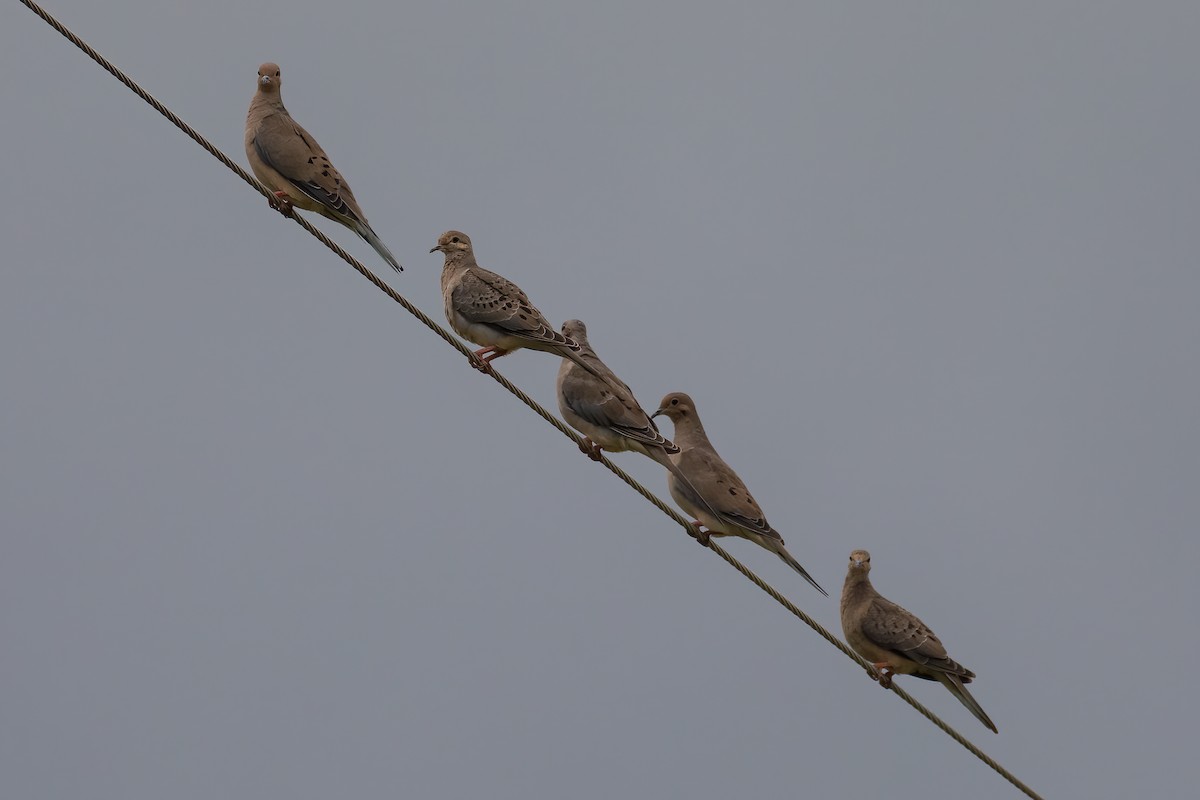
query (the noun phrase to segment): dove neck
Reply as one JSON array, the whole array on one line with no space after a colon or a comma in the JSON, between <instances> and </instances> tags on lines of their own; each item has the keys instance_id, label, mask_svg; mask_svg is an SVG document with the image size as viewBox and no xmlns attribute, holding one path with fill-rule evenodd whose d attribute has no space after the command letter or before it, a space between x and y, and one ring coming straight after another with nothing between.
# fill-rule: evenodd
<instances>
[{"instance_id":1,"label":"dove neck","mask_svg":"<svg viewBox=\"0 0 1200 800\"><path fill-rule=\"evenodd\" d=\"M844 608L859 599L872 594L874 590L866 570L852 568L848 571L842 594L841 605Z\"/></svg>"},{"instance_id":2,"label":"dove neck","mask_svg":"<svg viewBox=\"0 0 1200 800\"><path fill-rule=\"evenodd\" d=\"M268 93L259 92L254 97L251 104L251 113L259 108L259 118L265 118L274 114L281 114L285 116L289 116L277 92L268 94Z\"/></svg>"},{"instance_id":3,"label":"dove neck","mask_svg":"<svg viewBox=\"0 0 1200 800\"><path fill-rule=\"evenodd\" d=\"M693 413L688 413L675 420L673 442L682 449L688 449L698 446L712 447L700 419Z\"/></svg>"},{"instance_id":4,"label":"dove neck","mask_svg":"<svg viewBox=\"0 0 1200 800\"><path fill-rule=\"evenodd\" d=\"M452 251L445 254L445 259L444 268L449 269L471 267L476 266L473 256L469 253L462 251Z\"/></svg>"}]
</instances>

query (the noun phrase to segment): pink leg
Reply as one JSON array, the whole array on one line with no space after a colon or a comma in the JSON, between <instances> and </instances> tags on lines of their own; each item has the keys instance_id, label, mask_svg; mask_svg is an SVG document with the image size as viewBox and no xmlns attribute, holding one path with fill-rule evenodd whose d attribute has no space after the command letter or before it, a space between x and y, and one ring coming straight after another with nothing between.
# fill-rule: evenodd
<instances>
[{"instance_id":1,"label":"pink leg","mask_svg":"<svg viewBox=\"0 0 1200 800\"><path fill-rule=\"evenodd\" d=\"M891 665L886 662L877 662L872 665L877 674L877 679L880 685L884 688L890 688L892 684L892 678L894 671Z\"/></svg>"},{"instance_id":2,"label":"pink leg","mask_svg":"<svg viewBox=\"0 0 1200 800\"><path fill-rule=\"evenodd\" d=\"M495 359L506 355L509 351L493 346L489 346L474 351L472 362L472 366L479 371L487 373L492 373L490 362Z\"/></svg>"},{"instance_id":3,"label":"pink leg","mask_svg":"<svg viewBox=\"0 0 1200 800\"><path fill-rule=\"evenodd\" d=\"M708 547L710 543L710 533L707 531L702 529L702 523L697 520L690 522L692 529L691 535L703 546Z\"/></svg>"},{"instance_id":4,"label":"pink leg","mask_svg":"<svg viewBox=\"0 0 1200 800\"><path fill-rule=\"evenodd\" d=\"M274 193L274 200L269 201L271 206L277 210L286 217L291 218L294 214L294 206L284 191L278 191Z\"/></svg>"},{"instance_id":5,"label":"pink leg","mask_svg":"<svg viewBox=\"0 0 1200 800\"><path fill-rule=\"evenodd\" d=\"M601 458L602 448L587 437L583 437L583 441L579 445L580 450L592 460L599 462Z\"/></svg>"}]
</instances>

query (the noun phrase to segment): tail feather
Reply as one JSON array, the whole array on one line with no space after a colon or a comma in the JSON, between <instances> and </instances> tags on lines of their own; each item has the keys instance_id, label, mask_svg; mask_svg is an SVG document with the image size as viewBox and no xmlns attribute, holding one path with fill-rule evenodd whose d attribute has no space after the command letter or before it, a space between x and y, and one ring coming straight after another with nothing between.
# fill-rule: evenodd
<instances>
[{"instance_id":1,"label":"tail feather","mask_svg":"<svg viewBox=\"0 0 1200 800\"><path fill-rule=\"evenodd\" d=\"M591 362L582 356L578 349L572 349L571 344L563 344L557 348L558 354L571 360L605 383L610 383L610 380L596 364ZM572 344L573 340L568 339Z\"/></svg>"},{"instance_id":2,"label":"tail feather","mask_svg":"<svg viewBox=\"0 0 1200 800\"><path fill-rule=\"evenodd\" d=\"M769 540L772 545L771 549L787 564L804 578L823 595L827 597L829 596L826 590L818 584L796 559L787 551L783 544L775 540Z\"/></svg>"},{"instance_id":3,"label":"tail feather","mask_svg":"<svg viewBox=\"0 0 1200 800\"><path fill-rule=\"evenodd\" d=\"M998 733L996 726L965 687L959 677L949 673L942 673L938 677L945 686L975 717L994 733Z\"/></svg>"},{"instance_id":4,"label":"tail feather","mask_svg":"<svg viewBox=\"0 0 1200 800\"><path fill-rule=\"evenodd\" d=\"M402 272L403 268L387 247L367 224L359 222L354 227L355 232L372 246L375 251L390 265L398 272Z\"/></svg>"}]
</instances>

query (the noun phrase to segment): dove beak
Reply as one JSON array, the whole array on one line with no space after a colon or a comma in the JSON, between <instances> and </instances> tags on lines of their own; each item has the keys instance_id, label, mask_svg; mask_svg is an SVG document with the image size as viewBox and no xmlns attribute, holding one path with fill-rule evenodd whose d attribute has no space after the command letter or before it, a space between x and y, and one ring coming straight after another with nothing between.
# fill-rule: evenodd
<instances>
[{"instance_id":1,"label":"dove beak","mask_svg":"<svg viewBox=\"0 0 1200 800\"><path fill-rule=\"evenodd\" d=\"M651 415L651 419L658 417L665 414L665 408L659 408Z\"/></svg>"},{"instance_id":2,"label":"dove beak","mask_svg":"<svg viewBox=\"0 0 1200 800\"><path fill-rule=\"evenodd\" d=\"M443 251L443 249L441 245L439 245L434 247L429 251L431 254L435 252L442 251Z\"/></svg>"},{"instance_id":3,"label":"dove beak","mask_svg":"<svg viewBox=\"0 0 1200 800\"><path fill-rule=\"evenodd\" d=\"M268 85L273 81L269 75L264 75L259 78L259 83L263 85Z\"/></svg>"}]
</instances>

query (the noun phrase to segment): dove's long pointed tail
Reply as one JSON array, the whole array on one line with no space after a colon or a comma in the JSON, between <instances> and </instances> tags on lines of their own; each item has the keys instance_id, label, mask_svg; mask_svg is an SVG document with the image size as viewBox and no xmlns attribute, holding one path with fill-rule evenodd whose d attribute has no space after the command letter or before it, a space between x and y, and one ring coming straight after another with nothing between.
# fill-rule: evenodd
<instances>
[{"instance_id":1,"label":"dove's long pointed tail","mask_svg":"<svg viewBox=\"0 0 1200 800\"><path fill-rule=\"evenodd\" d=\"M558 353L563 357L568 358L605 383L610 381L595 364L590 362L568 344L565 344L558 347Z\"/></svg>"},{"instance_id":2,"label":"dove's long pointed tail","mask_svg":"<svg viewBox=\"0 0 1200 800\"><path fill-rule=\"evenodd\" d=\"M995 725L966 688L958 676L951 674L940 674L939 679L954 696L981 722L995 733L999 733Z\"/></svg>"},{"instance_id":3,"label":"dove's long pointed tail","mask_svg":"<svg viewBox=\"0 0 1200 800\"><path fill-rule=\"evenodd\" d=\"M355 232L372 246L380 256L398 272L402 272L403 268L390 251L370 227L364 223L359 222L354 227Z\"/></svg>"},{"instance_id":4,"label":"dove's long pointed tail","mask_svg":"<svg viewBox=\"0 0 1200 800\"><path fill-rule=\"evenodd\" d=\"M795 558L789 553L781 542L772 539L766 541L770 544L770 549L778 555L782 560L803 577L815 588L828 598L828 592L821 587Z\"/></svg>"}]
</instances>

